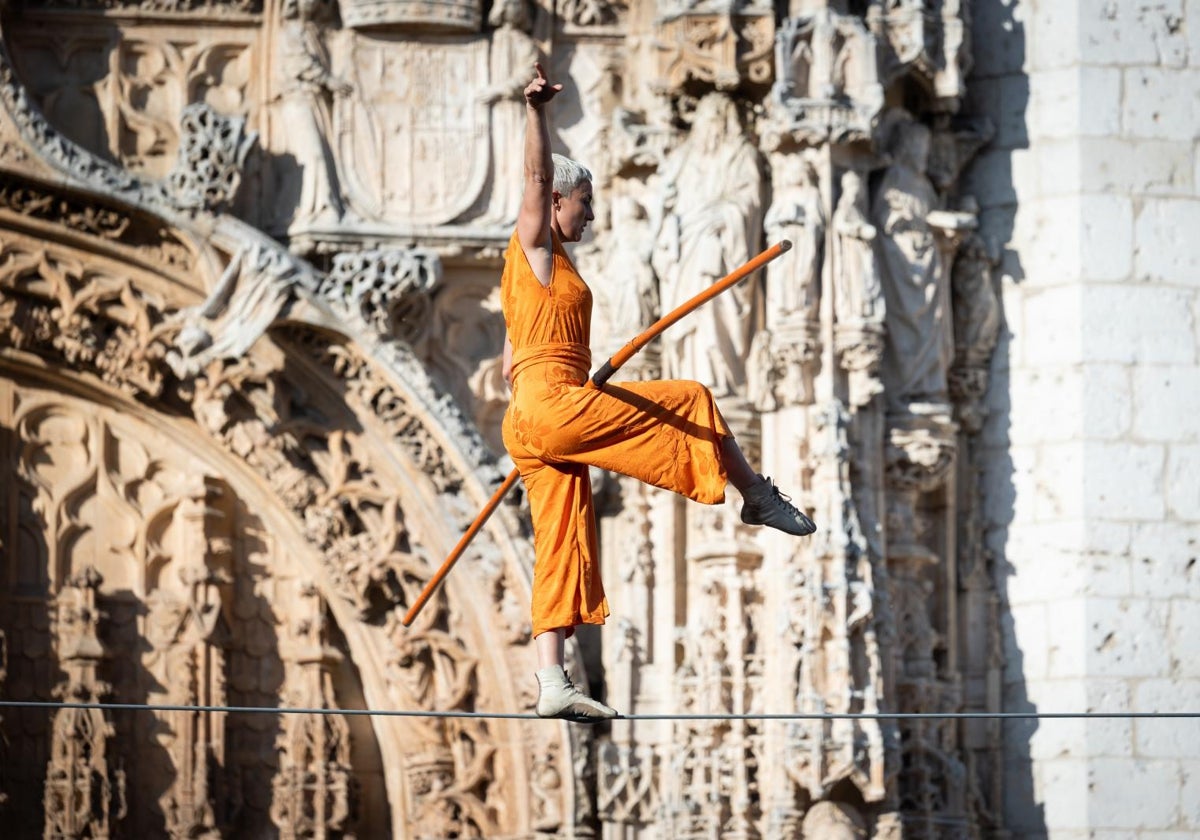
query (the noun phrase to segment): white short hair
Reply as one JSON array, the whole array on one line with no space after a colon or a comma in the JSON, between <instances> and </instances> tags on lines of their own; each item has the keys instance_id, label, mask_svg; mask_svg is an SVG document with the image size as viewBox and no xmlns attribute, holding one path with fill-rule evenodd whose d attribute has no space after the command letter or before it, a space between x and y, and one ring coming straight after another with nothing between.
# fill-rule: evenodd
<instances>
[{"instance_id":1,"label":"white short hair","mask_svg":"<svg viewBox=\"0 0 1200 840\"><path fill-rule=\"evenodd\" d=\"M554 169L553 190L564 197L568 196L586 182L592 181L593 177L589 169L577 162L559 154L552 154Z\"/></svg>"}]
</instances>

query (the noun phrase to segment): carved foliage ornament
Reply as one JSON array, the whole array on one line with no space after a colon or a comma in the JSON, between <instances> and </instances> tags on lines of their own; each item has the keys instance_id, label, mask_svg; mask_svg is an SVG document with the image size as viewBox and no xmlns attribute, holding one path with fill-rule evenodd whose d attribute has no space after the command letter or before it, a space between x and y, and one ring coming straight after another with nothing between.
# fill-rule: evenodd
<instances>
[{"instance_id":1,"label":"carved foliage ornament","mask_svg":"<svg viewBox=\"0 0 1200 840\"><path fill-rule=\"evenodd\" d=\"M134 212L113 206L93 198L86 199L50 189L5 170L0 170L0 211L9 211L24 218L61 226L84 235L130 248L153 261L187 274L192 271L192 255L190 250L174 232Z\"/></svg>"},{"instance_id":2,"label":"carved foliage ornament","mask_svg":"<svg viewBox=\"0 0 1200 840\"><path fill-rule=\"evenodd\" d=\"M87 269L67 250L0 236L0 333L15 347L57 357L74 366L82 365L94 371L100 378L131 395L157 397L163 390L162 362L166 349L162 328L162 312L139 292L132 276L117 277L96 268Z\"/></svg>"}]
</instances>

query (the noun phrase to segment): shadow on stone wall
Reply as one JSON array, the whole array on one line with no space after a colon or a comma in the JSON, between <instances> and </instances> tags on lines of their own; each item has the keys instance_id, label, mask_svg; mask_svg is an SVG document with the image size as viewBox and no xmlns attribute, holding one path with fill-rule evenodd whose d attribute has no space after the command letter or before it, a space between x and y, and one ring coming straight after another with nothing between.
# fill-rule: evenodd
<instances>
[{"instance_id":1,"label":"shadow on stone wall","mask_svg":"<svg viewBox=\"0 0 1200 840\"><path fill-rule=\"evenodd\" d=\"M965 173L964 191L975 195L980 205L981 232L997 251L1000 261L994 280L1004 320L990 370L989 415L978 442L982 478L984 543L990 560L1000 609L999 629L1004 660L1001 707L1004 712L1037 712L1026 690L1025 655L1017 644L1008 590L1015 571L1008 559L1009 529L1014 518L1016 495L1010 433L1011 422L1010 357L1015 334L1003 305L1006 288L1025 280L1020 256L1011 245L1019 204L1013 176L1013 156L1030 147L1026 120L1029 98L1024 20L1029 14L1029 4L1007 0L972 0L974 66L967 83L966 113L987 115L997 127L993 141ZM1043 805L1036 798L1030 740L1042 723L1035 719L1002 720L1003 825L1011 837L1036 838L1047 836Z\"/></svg>"}]
</instances>

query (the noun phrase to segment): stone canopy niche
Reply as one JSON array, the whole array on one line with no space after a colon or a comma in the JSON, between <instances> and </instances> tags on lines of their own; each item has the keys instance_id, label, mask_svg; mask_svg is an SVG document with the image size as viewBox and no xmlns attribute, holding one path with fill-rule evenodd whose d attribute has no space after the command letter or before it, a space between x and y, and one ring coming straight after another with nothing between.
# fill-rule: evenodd
<instances>
[{"instance_id":1,"label":"stone canopy niche","mask_svg":"<svg viewBox=\"0 0 1200 840\"><path fill-rule=\"evenodd\" d=\"M482 10L480 0L341 0L340 9L342 24L351 29L383 31L402 31L477 32L481 26Z\"/></svg>"}]
</instances>

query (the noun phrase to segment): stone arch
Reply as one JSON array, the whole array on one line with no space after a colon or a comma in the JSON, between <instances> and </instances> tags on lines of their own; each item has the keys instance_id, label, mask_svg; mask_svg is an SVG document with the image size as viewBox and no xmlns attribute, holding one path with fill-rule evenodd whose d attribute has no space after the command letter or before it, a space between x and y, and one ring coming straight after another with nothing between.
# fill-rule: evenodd
<instances>
[{"instance_id":1,"label":"stone arch","mask_svg":"<svg viewBox=\"0 0 1200 840\"><path fill-rule=\"evenodd\" d=\"M10 451L20 438L18 393L73 407L60 417L90 444L87 482L114 492L114 468L132 516L133 543L110 539L97 550L111 563L110 575L134 592L125 602L88 580L74 560L82 538L40 528L45 546L66 547L68 555L25 594L42 638L21 650L48 652L64 640L55 600L64 589L87 590L121 615L96 621L100 640L118 624L148 653L126 683L158 686L124 702L230 703L230 690L249 704L337 707L335 684L374 708L517 710L529 706L521 673L533 669L523 615L528 611L528 552L513 512L501 511L466 558L471 571L459 572L413 628L403 628L397 617L487 496L498 474L471 428L436 391L401 343L383 341L311 295L310 269L228 216L190 220L153 189L131 183L101 191L79 175L77 148L69 165L29 138L28 125L47 132L34 113L13 119L11 110L0 137L25 143L28 165L15 172L0 164L0 382L9 400L4 432ZM571 748L564 727L535 727L516 721L443 721L388 717L370 721L383 776L373 797L395 837L445 834L464 826L485 834L521 834L572 818ZM208 825L236 836L247 784L227 773L220 792L178 788L180 778L212 768L181 765L178 732L199 731L215 764L228 761L224 716L170 721L158 765L175 773L175 781L152 791L165 826ZM260 820L288 820L288 747L323 739L342 761L351 726L333 732L323 717L296 724L287 716L271 734L285 754L266 787L253 788ZM281 675L264 690L240 689L232 641L253 608L269 612L283 604L296 615L264 631ZM240 604L235 573L247 548L236 524L254 520L290 573L267 576L276 602L261 593ZM151 466L192 474L177 495L139 509L125 478ZM4 692L31 698L65 685L59 673L25 678L17 667ZM37 503L6 501L3 541L28 532ZM203 665L226 675L180 694L178 675ZM67 529L88 530L80 515L100 523L99 509L75 506ZM535 777L559 779L558 789L521 795ZM162 452L184 452L198 470L169 464ZM186 344L186 330L199 322L208 343ZM218 312L212 304L230 276L235 287ZM333 830L345 822L335 801L324 815ZM99 657L87 692L104 694ZM236 310L242 294L273 311ZM121 544L138 573L110 559ZM27 767L47 768L46 751L23 759ZM159 723L117 738L163 734ZM56 446L72 440L69 428L49 435ZM63 476L41 477L51 497ZM144 577L147 561L157 576L150 592ZM117 765L105 769L116 792Z\"/></svg>"}]
</instances>

